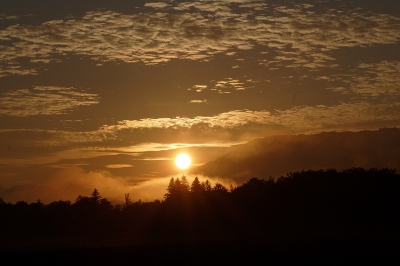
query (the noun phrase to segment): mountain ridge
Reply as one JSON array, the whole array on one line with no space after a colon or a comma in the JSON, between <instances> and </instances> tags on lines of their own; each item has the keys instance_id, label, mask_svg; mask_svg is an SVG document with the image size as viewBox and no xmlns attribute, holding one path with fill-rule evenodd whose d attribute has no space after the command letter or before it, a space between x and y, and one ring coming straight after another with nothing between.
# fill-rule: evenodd
<instances>
[{"instance_id":1,"label":"mountain ridge","mask_svg":"<svg viewBox=\"0 0 400 266\"><path fill-rule=\"evenodd\" d=\"M242 182L253 177L264 178L273 177L277 178L290 172L313 169L314 170L334 168L340 170L356 167L369 168L387 168L400 169L400 128L384 128L375 131L343 132L325 132L308 135L301 134L297 135L279 135L255 139L244 144L214 160L191 170L191 173L212 177L228 178L238 182Z\"/></svg>"}]
</instances>

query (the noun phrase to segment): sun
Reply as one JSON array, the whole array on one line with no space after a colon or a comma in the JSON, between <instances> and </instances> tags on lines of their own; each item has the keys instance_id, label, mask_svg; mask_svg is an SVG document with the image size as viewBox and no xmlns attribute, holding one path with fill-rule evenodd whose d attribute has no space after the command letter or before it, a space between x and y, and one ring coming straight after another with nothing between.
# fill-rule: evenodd
<instances>
[{"instance_id":1,"label":"sun","mask_svg":"<svg viewBox=\"0 0 400 266\"><path fill-rule=\"evenodd\" d=\"M177 167L181 169L185 169L189 167L191 163L191 159L189 155L185 153L180 153L175 159L175 163Z\"/></svg>"}]
</instances>

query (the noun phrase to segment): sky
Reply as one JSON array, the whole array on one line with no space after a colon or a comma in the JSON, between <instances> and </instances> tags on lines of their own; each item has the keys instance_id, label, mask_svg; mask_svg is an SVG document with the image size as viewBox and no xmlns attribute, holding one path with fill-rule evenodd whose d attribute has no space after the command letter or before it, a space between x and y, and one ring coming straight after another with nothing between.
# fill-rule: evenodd
<instances>
[{"instance_id":1,"label":"sky","mask_svg":"<svg viewBox=\"0 0 400 266\"><path fill-rule=\"evenodd\" d=\"M180 176L186 172L174 166L174 157L185 150L192 158L192 168L215 159L243 143L259 137L293 134L306 134L328 131L357 131L400 126L400 2L396 0L369 1L209 1L10 1L0 0L0 195L7 201L25 200L32 201L74 200L78 194L89 194L96 186L102 195L114 201L123 201L125 193L130 193L133 199L151 200L155 198L161 199L170 178Z\"/></svg>"}]
</instances>

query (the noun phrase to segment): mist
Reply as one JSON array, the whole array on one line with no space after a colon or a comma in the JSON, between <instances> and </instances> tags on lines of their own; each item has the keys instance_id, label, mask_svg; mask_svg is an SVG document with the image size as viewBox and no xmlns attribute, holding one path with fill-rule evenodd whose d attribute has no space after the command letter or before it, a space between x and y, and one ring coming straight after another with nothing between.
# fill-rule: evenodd
<instances>
[{"instance_id":1,"label":"mist","mask_svg":"<svg viewBox=\"0 0 400 266\"><path fill-rule=\"evenodd\" d=\"M39 183L35 183L13 186L9 188L0 187L0 196L6 202L15 203L19 201L34 202L40 201L46 204L55 201L61 200L74 202L79 195L88 196L93 192L94 188L98 190L103 198L106 198L114 204L125 203L125 194L129 193L132 201L146 201L163 200L170 180L172 178L181 177L183 174L172 176L155 178L139 181L135 178L117 177L106 171L86 171L79 167L69 167L71 168L61 169L45 181ZM216 177L208 178L201 175L184 174L187 178L190 185L196 176L202 181L209 180L213 186L217 182L227 187L236 185L235 181ZM135 180L135 183L131 182Z\"/></svg>"}]
</instances>

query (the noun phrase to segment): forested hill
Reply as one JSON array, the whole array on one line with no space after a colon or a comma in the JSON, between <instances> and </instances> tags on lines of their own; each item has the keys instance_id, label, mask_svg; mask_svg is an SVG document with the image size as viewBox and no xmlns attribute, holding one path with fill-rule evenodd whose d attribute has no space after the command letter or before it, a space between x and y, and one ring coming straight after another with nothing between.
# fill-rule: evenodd
<instances>
[{"instance_id":1,"label":"forested hill","mask_svg":"<svg viewBox=\"0 0 400 266\"><path fill-rule=\"evenodd\" d=\"M288 172L300 171L304 169L328 169L332 168L340 170L356 167L367 168L389 168L400 169L400 129L393 128L374 131L348 132L332 132L307 135L291 135L275 136L257 139L245 144L213 161L192 170L193 174L202 174L209 177L216 177L230 178L241 183L253 177L278 177L284 175Z\"/></svg>"},{"instance_id":2,"label":"forested hill","mask_svg":"<svg viewBox=\"0 0 400 266\"><path fill-rule=\"evenodd\" d=\"M54 247L66 245L73 246L123 244L157 242L191 241L209 239L221 239L260 238L273 244L283 241L307 241L337 239L390 239L400 235L399 227L400 217L400 175L389 169L369 169L354 168L343 171L329 170L295 172L276 180L252 178L238 187L227 188L219 184L212 185L208 182L201 182L197 179L190 185L184 177L171 179L164 198L153 202L131 202L129 195L125 195L126 204L114 206L95 189L91 196L78 196L75 202L63 201L56 201L46 205L39 201L31 204L21 201L14 204L7 203L0 199L0 250L25 247L36 249L41 246Z\"/></svg>"}]
</instances>

